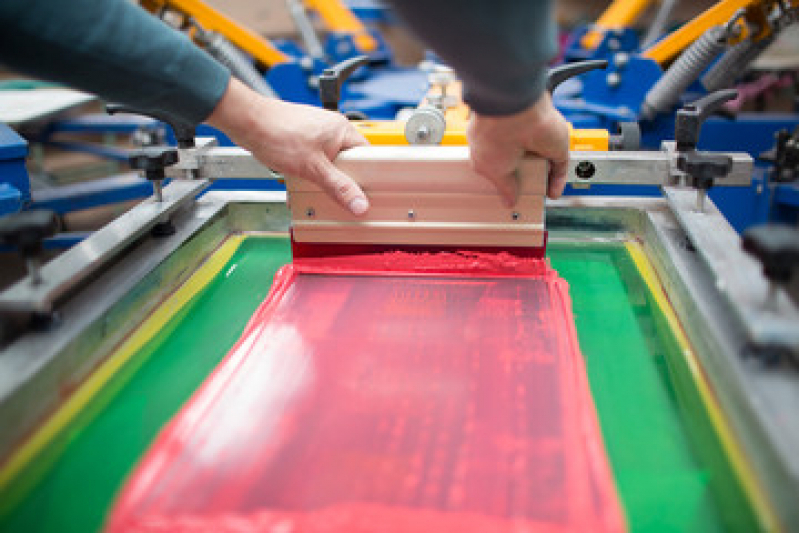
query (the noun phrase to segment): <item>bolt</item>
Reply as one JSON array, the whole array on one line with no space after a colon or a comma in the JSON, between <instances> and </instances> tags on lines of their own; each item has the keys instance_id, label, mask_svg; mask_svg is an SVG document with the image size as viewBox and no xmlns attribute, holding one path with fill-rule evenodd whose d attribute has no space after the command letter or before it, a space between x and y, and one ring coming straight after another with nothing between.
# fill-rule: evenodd
<instances>
[{"instance_id":1,"label":"bolt","mask_svg":"<svg viewBox=\"0 0 799 533\"><path fill-rule=\"evenodd\" d=\"M629 54L624 52L620 52L614 55L614 63L618 69L623 69L629 64L630 58Z\"/></svg>"},{"instance_id":2,"label":"bolt","mask_svg":"<svg viewBox=\"0 0 799 533\"><path fill-rule=\"evenodd\" d=\"M352 51L352 48L350 44L346 41L342 41L337 44L336 49L337 53L341 56L344 56L348 54Z\"/></svg>"},{"instance_id":3,"label":"bolt","mask_svg":"<svg viewBox=\"0 0 799 533\"><path fill-rule=\"evenodd\" d=\"M610 72L606 77L606 81L608 86L613 88L617 87L621 84L622 78L618 72Z\"/></svg>"},{"instance_id":4,"label":"bolt","mask_svg":"<svg viewBox=\"0 0 799 533\"><path fill-rule=\"evenodd\" d=\"M415 220L416 216L414 210L409 210L407 214L408 219L411 220Z\"/></svg>"},{"instance_id":5,"label":"bolt","mask_svg":"<svg viewBox=\"0 0 799 533\"><path fill-rule=\"evenodd\" d=\"M416 141L421 142L427 141L430 137L430 130L427 126L423 125L419 127L416 133Z\"/></svg>"},{"instance_id":6,"label":"bolt","mask_svg":"<svg viewBox=\"0 0 799 533\"><path fill-rule=\"evenodd\" d=\"M577 176L582 179L589 179L593 177L596 171L596 167L592 162L588 161L582 161L576 165L574 171Z\"/></svg>"},{"instance_id":7,"label":"bolt","mask_svg":"<svg viewBox=\"0 0 799 533\"><path fill-rule=\"evenodd\" d=\"M315 217L315 209L311 207L308 207L306 211L306 215L308 218L312 218Z\"/></svg>"},{"instance_id":8,"label":"bolt","mask_svg":"<svg viewBox=\"0 0 799 533\"><path fill-rule=\"evenodd\" d=\"M312 58L308 56L303 56L299 61L299 65L302 69L306 71L310 71L313 70L314 64L314 62Z\"/></svg>"}]
</instances>

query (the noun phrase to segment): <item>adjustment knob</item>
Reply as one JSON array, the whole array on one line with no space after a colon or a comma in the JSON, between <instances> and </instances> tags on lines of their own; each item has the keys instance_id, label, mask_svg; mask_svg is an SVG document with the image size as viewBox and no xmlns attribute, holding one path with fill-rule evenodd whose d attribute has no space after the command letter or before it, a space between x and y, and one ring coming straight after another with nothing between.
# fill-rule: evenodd
<instances>
[{"instance_id":1,"label":"adjustment knob","mask_svg":"<svg viewBox=\"0 0 799 533\"><path fill-rule=\"evenodd\" d=\"M161 182L165 179L165 168L178 162L178 151L172 148L158 147L148 147L135 151L129 158L129 163L131 168L143 171L146 179L152 181L157 201L161 202L163 198L161 186Z\"/></svg>"},{"instance_id":2,"label":"adjustment knob","mask_svg":"<svg viewBox=\"0 0 799 533\"><path fill-rule=\"evenodd\" d=\"M157 147L150 147L138 150L129 157L129 163L131 168L144 171L148 180L159 179L164 179L164 169L178 162L178 154L177 150L171 148ZM157 177L160 171L160 178ZM153 173L153 178L150 173Z\"/></svg>"},{"instance_id":3,"label":"adjustment knob","mask_svg":"<svg viewBox=\"0 0 799 533\"><path fill-rule=\"evenodd\" d=\"M687 152L678 156L677 163L677 167L690 176L693 186L698 189L706 190L712 187L715 179L724 177L732 170L732 159L729 155L711 153L693 152Z\"/></svg>"},{"instance_id":4,"label":"adjustment knob","mask_svg":"<svg viewBox=\"0 0 799 533\"><path fill-rule=\"evenodd\" d=\"M38 284L41 279L39 275L39 259L43 250L42 243L45 239L56 234L59 229L59 220L55 212L48 210L32 210L11 214L0 218L0 242L13 247L17 249L26 261L32 284Z\"/></svg>"},{"instance_id":5,"label":"adjustment knob","mask_svg":"<svg viewBox=\"0 0 799 533\"><path fill-rule=\"evenodd\" d=\"M799 265L799 231L789 226L781 225L761 225L746 230L743 236L743 249L761 262L764 274L771 283L782 285L790 282L794 271Z\"/></svg>"}]
</instances>

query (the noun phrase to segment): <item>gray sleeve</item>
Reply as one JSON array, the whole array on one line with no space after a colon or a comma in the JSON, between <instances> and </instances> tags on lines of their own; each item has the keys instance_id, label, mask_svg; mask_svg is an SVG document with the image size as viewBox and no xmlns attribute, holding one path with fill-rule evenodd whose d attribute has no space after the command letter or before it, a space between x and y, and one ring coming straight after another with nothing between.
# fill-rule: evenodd
<instances>
[{"instance_id":1,"label":"gray sleeve","mask_svg":"<svg viewBox=\"0 0 799 533\"><path fill-rule=\"evenodd\" d=\"M464 98L477 113L488 115L505 115L519 112L534 102L544 90L547 64L557 51L557 30L550 0L392 0L392 4L411 29L437 53L447 64L455 69L464 83Z\"/></svg>"},{"instance_id":2,"label":"gray sleeve","mask_svg":"<svg viewBox=\"0 0 799 533\"><path fill-rule=\"evenodd\" d=\"M0 61L16 71L39 78L63 83L98 95L106 100L124 103L148 111L156 111L191 122L201 122L208 117L225 92L230 75L227 69L193 44L185 37L128 0L1 0L0 8Z\"/></svg>"}]
</instances>

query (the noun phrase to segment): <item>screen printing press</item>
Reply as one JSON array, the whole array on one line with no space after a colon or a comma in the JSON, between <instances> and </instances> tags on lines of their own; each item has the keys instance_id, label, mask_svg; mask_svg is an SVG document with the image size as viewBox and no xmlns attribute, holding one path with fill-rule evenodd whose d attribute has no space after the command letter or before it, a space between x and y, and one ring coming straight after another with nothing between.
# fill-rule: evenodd
<instances>
[{"instance_id":1,"label":"screen printing press","mask_svg":"<svg viewBox=\"0 0 799 533\"><path fill-rule=\"evenodd\" d=\"M748 185L753 164L748 155L683 152L667 142L661 151L573 152L569 181L582 184L654 184L662 186L663 198L571 197L544 204L543 161L528 158L519 170L521 196L515 208L504 207L490 185L470 171L467 147L361 147L340 154L336 164L362 184L373 205L366 217L354 218L312 185L286 177L286 192L202 191L214 178L279 178L239 148L222 148L200 139L194 148L149 151L137 164L155 184L157 194L40 268L30 256L31 275L0 294L0 311L13 338L0 355L0 530L7 531L582 531L787 531L799 529L799 372L799 307L785 286L774 286L703 191L711 185ZM769 246L749 247L769 266Z\"/></svg>"}]
</instances>

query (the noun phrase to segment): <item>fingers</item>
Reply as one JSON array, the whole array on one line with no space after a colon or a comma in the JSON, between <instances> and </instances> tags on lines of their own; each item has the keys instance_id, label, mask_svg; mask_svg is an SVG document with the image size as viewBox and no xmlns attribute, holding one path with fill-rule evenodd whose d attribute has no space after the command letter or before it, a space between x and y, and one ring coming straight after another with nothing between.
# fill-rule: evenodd
<instances>
[{"instance_id":1,"label":"fingers","mask_svg":"<svg viewBox=\"0 0 799 533\"><path fill-rule=\"evenodd\" d=\"M480 125L473 122L470 126L468 133L471 147L470 154L472 165L475 172L494 184L504 203L508 207L512 207L517 201L519 187L517 169L519 162L523 155L523 150L511 143L496 143L480 129Z\"/></svg>"},{"instance_id":2,"label":"fingers","mask_svg":"<svg viewBox=\"0 0 799 533\"><path fill-rule=\"evenodd\" d=\"M309 171L304 177L318 184L341 205L357 216L363 215L369 208L369 202L363 191L357 183L339 169L331 162L324 157L320 157L310 166Z\"/></svg>"},{"instance_id":3,"label":"fingers","mask_svg":"<svg viewBox=\"0 0 799 533\"><path fill-rule=\"evenodd\" d=\"M551 162L550 166L547 196L552 199L556 199L562 196L564 190L567 182L568 166L569 162L568 161L556 162Z\"/></svg>"}]
</instances>

